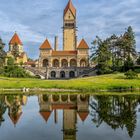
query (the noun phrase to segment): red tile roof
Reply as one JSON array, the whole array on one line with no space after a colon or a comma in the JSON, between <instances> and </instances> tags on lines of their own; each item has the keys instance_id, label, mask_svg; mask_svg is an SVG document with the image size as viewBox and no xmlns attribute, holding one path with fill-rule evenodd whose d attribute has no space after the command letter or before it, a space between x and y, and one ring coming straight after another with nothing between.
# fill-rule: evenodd
<instances>
[{"instance_id":1,"label":"red tile roof","mask_svg":"<svg viewBox=\"0 0 140 140\"><path fill-rule=\"evenodd\" d=\"M80 119L84 122L86 119L89 113L90 112L78 112Z\"/></svg>"},{"instance_id":2,"label":"red tile roof","mask_svg":"<svg viewBox=\"0 0 140 140\"><path fill-rule=\"evenodd\" d=\"M73 6L72 1L73 0L69 0L69 1L64 11L64 16L66 14L69 9L75 17L76 13L76 8Z\"/></svg>"},{"instance_id":3,"label":"red tile roof","mask_svg":"<svg viewBox=\"0 0 140 140\"><path fill-rule=\"evenodd\" d=\"M40 113L44 120L47 122L52 112L48 111L40 111Z\"/></svg>"},{"instance_id":4,"label":"red tile roof","mask_svg":"<svg viewBox=\"0 0 140 140\"><path fill-rule=\"evenodd\" d=\"M18 113L15 115L13 115L9 114L9 116L14 125L16 125L20 118L22 114L22 112L20 113L18 115Z\"/></svg>"},{"instance_id":5,"label":"red tile roof","mask_svg":"<svg viewBox=\"0 0 140 140\"><path fill-rule=\"evenodd\" d=\"M52 51L52 56L72 56L77 55L77 51Z\"/></svg>"},{"instance_id":6,"label":"red tile roof","mask_svg":"<svg viewBox=\"0 0 140 140\"><path fill-rule=\"evenodd\" d=\"M47 38L42 45L41 44L40 49L51 49L51 46Z\"/></svg>"},{"instance_id":7,"label":"red tile roof","mask_svg":"<svg viewBox=\"0 0 140 140\"><path fill-rule=\"evenodd\" d=\"M23 45L18 35L17 34L16 32L10 41L9 44L16 45L14 44Z\"/></svg>"},{"instance_id":8,"label":"red tile roof","mask_svg":"<svg viewBox=\"0 0 140 140\"><path fill-rule=\"evenodd\" d=\"M82 39L77 48L78 49L89 49L89 46L88 45L84 39Z\"/></svg>"}]
</instances>

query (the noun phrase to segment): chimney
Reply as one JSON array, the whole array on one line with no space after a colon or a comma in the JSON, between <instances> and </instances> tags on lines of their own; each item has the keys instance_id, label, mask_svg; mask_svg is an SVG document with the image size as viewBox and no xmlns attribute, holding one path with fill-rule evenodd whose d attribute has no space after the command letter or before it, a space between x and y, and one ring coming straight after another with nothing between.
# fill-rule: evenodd
<instances>
[{"instance_id":1,"label":"chimney","mask_svg":"<svg viewBox=\"0 0 140 140\"><path fill-rule=\"evenodd\" d=\"M58 49L58 36L55 36L55 37L54 50L57 51Z\"/></svg>"}]
</instances>

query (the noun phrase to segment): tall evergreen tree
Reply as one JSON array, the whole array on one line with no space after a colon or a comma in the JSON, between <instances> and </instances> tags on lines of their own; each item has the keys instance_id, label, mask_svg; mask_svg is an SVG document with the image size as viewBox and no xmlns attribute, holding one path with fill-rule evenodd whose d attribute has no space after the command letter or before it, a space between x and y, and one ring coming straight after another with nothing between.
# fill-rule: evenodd
<instances>
[{"instance_id":1,"label":"tall evergreen tree","mask_svg":"<svg viewBox=\"0 0 140 140\"><path fill-rule=\"evenodd\" d=\"M133 63L136 58L136 46L135 35L131 26L129 26L127 30L122 37L122 46L121 46L123 50L123 54L124 66L124 71L126 71L130 69L132 69L132 68L134 64L135 63Z\"/></svg>"},{"instance_id":2,"label":"tall evergreen tree","mask_svg":"<svg viewBox=\"0 0 140 140\"><path fill-rule=\"evenodd\" d=\"M97 36L96 39L96 43L97 45L98 46L94 47L95 48L94 53L92 57L92 58L96 58L97 64L98 74L103 74L110 73L111 71L111 54L108 44L107 40L103 41Z\"/></svg>"},{"instance_id":3,"label":"tall evergreen tree","mask_svg":"<svg viewBox=\"0 0 140 140\"><path fill-rule=\"evenodd\" d=\"M102 40L98 37L96 37L96 41L95 41L91 44L93 45L92 49L92 53L91 57L93 61L96 61L98 70L98 73L101 74L109 73L113 71L119 71L124 70L122 71L127 71L130 69L132 69L133 71L134 65L134 61L136 58L136 46L135 35L131 26L129 26L125 33L119 37L115 35L115 34L104 40Z\"/></svg>"},{"instance_id":4,"label":"tall evergreen tree","mask_svg":"<svg viewBox=\"0 0 140 140\"><path fill-rule=\"evenodd\" d=\"M0 37L0 67L3 67L5 62L6 52L4 51L4 47L5 45Z\"/></svg>"}]
</instances>

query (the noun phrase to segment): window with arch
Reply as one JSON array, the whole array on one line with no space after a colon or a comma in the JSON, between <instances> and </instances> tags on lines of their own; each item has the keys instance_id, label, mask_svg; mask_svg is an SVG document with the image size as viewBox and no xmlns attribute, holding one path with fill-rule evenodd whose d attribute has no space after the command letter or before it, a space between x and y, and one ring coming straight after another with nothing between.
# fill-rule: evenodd
<instances>
[{"instance_id":1,"label":"window with arch","mask_svg":"<svg viewBox=\"0 0 140 140\"><path fill-rule=\"evenodd\" d=\"M66 72L62 71L60 73L60 78L65 78L65 73Z\"/></svg>"},{"instance_id":2,"label":"window with arch","mask_svg":"<svg viewBox=\"0 0 140 140\"><path fill-rule=\"evenodd\" d=\"M75 72L74 71L70 71L69 73L69 77L72 78L76 77L75 76Z\"/></svg>"},{"instance_id":3,"label":"window with arch","mask_svg":"<svg viewBox=\"0 0 140 140\"><path fill-rule=\"evenodd\" d=\"M59 60L55 59L53 61L53 67L59 67Z\"/></svg>"},{"instance_id":4,"label":"window with arch","mask_svg":"<svg viewBox=\"0 0 140 140\"><path fill-rule=\"evenodd\" d=\"M43 62L43 67L45 67L49 66L49 62L48 59L44 59Z\"/></svg>"},{"instance_id":5,"label":"window with arch","mask_svg":"<svg viewBox=\"0 0 140 140\"><path fill-rule=\"evenodd\" d=\"M76 67L77 65L77 61L75 59L71 59L70 62L70 67Z\"/></svg>"},{"instance_id":6,"label":"window with arch","mask_svg":"<svg viewBox=\"0 0 140 140\"><path fill-rule=\"evenodd\" d=\"M51 73L51 78L56 78L56 73L57 72L53 71Z\"/></svg>"},{"instance_id":7,"label":"window with arch","mask_svg":"<svg viewBox=\"0 0 140 140\"><path fill-rule=\"evenodd\" d=\"M87 63L85 59L82 59L80 62L80 67L86 67L87 65Z\"/></svg>"},{"instance_id":8,"label":"window with arch","mask_svg":"<svg viewBox=\"0 0 140 140\"><path fill-rule=\"evenodd\" d=\"M65 59L64 58L61 62L61 66L64 67L68 67L68 61Z\"/></svg>"}]
</instances>

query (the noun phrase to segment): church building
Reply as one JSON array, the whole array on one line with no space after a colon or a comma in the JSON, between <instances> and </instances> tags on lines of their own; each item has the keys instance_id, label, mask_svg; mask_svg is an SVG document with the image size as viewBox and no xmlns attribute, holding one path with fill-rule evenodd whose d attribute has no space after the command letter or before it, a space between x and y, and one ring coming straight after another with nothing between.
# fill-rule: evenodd
<instances>
[{"instance_id":1,"label":"church building","mask_svg":"<svg viewBox=\"0 0 140 140\"><path fill-rule=\"evenodd\" d=\"M58 37L55 37L55 43L54 47L52 47L48 39L46 39L39 49L40 49L40 53L38 65L39 69L43 72L46 73L48 79L71 78L81 76L79 75L90 68L89 65L89 47L85 40L83 38L78 44L77 37L77 27L76 22L77 24L76 15L76 9L73 4L72 1L73 0L69 0L69 1L64 10L63 17L63 50L59 50L58 47Z\"/></svg>"},{"instance_id":2,"label":"church building","mask_svg":"<svg viewBox=\"0 0 140 140\"><path fill-rule=\"evenodd\" d=\"M9 51L7 53L7 57L9 57L13 58L16 64L20 65L26 63L28 60L26 52L24 52L23 48L23 44L17 33L15 33L11 39L9 43Z\"/></svg>"}]
</instances>

